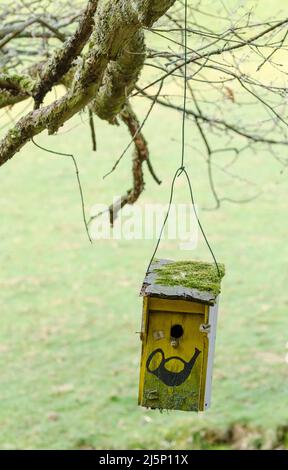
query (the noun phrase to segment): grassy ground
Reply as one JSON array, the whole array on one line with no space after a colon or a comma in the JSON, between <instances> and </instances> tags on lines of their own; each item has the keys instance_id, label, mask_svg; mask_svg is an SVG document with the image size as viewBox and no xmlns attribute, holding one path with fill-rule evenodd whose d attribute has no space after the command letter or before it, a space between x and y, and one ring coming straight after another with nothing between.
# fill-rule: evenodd
<instances>
[{"instance_id":1,"label":"grassy ground","mask_svg":"<svg viewBox=\"0 0 288 470\"><path fill-rule=\"evenodd\" d=\"M288 354L287 231L287 172L280 176L280 168L271 155L248 155L233 166L233 172L243 177L247 176L265 192L257 200L245 205L224 204L219 211L200 211L202 220L219 259L225 263L227 272L223 285L218 331L212 408L204 414L148 411L137 407L137 394L140 348L139 336L141 309L138 293L154 241L99 241L91 247L87 241L83 227L74 170L69 158L49 155L30 145L1 169L0 230L0 289L1 330L0 335L0 449L151 448L222 448L247 446L258 447L285 446L285 430L288 424ZM57 137L40 136L36 141L61 151L75 152L79 164L87 207L100 202L110 202L111 197L129 188L130 156L126 156L118 171L103 183L102 175L108 171L128 138L125 131L97 121L98 153L91 153L88 126L77 117L63 128ZM167 202L171 176L179 161L180 116L159 108L145 128L156 170L165 183L158 189L146 173L147 189L140 203ZM206 165L202 156L189 150L187 166L191 172L200 209L213 205L208 185ZM195 253L179 252L177 242L163 241L159 253L164 257L210 259L202 241ZM247 185L216 171L216 184L222 194L240 197L247 196ZM189 198L183 181L179 181L176 200L184 202ZM188 139L195 141L192 127ZM227 157L220 157L219 163L224 163Z\"/></svg>"}]
</instances>

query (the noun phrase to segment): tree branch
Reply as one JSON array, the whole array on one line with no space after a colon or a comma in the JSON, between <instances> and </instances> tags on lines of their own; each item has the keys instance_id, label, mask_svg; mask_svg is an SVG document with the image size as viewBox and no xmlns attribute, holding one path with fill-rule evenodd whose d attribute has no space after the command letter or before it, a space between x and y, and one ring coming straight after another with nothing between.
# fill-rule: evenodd
<instances>
[{"instance_id":1,"label":"tree branch","mask_svg":"<svg viewBox=\"0 0 288 470\"><path fill-rule=\"evenodd\" d=\"M103 77L103 83L96 97L91 103L90 108L94 112L102 119L112 122L122 109L128 97L133 90L138 79L144 63L146 55L146 51L143 31L139 30L134 35L130 41L116 60L110 61Z\"/></svg>"},{"instance_id":2,"label":"tree branch","mask_svg":"<svg viewBox=\"0 0 288 470\"><path fill-rule=\"evenodd\" d=\"M116 2L110 0L96 10L94 31L90 43L90 50L84 57L83 61L77 67L71 88L65 96L46 107L35 110L20 120L13 129L9 131L0 144L0 166L10 159L18 151L33 137L47 128L49 134L56 132L65 122L91 102L96 95L102 82L104 73L110 60L115 61L138 30L150 26L168 10L175 0L133 0L120 0Z\"/></svg>"},{"instance_id":3,"label":"tree branch","mask_svg":"<svg viewBox=\"0 0 288 470\"><path fill-rule=\"evenodd\" d=\"M94 17L98 4L98 0L88 0L87 7L79 21L78 28L71 38L70 38L64 43L62 47L55 52L41 73L40 78L35 88L34 92L35 108L39 107L48 91L50 91L51 87L61 79L69 70L74 59L78 57L92 33L94 22Z\"/></svg>"}]
</instances>

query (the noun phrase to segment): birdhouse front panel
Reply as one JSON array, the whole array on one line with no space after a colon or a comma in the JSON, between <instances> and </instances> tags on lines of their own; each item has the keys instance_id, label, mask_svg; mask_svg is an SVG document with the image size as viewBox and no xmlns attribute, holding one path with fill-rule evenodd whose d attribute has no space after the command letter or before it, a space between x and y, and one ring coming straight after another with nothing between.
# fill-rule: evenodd
<instances>
[{"instance_id":1,"label":"birdhouse front panel","mask_svg":"<svg viewBox=\"0 0 288 470\"><path fill-rule=\"evenodd\" d=\"M141 368L141 404L146 407L165 409L177 409L189 411L199 411L201 395L201 380L205 375L204 369L207 363L207 335L201 332L201 325L205 324L205 307L200 304L184 302L179 306L177 302L151 298L148 302L148 327L143 336L143 348ZM185 311L181 313L181 307Z\"/></svg>"},{"instance_id":2,"label":"birdhouse front panel","mask_svg":"<svg viewBox=\"0 0 288 470\"><path fill-rule=\"evenodd\" d=\"M210 404L210 399L217 316L217 296L215 292L209 291L197 291L182 285L165 285L162 277L162 284L157 284L159 270L164 266L169 271L171 262L164 260L154 263L144 281L142 292L144 298L142 328L141 332L142 346L139 393L139 404L148 408L175 409L186 411L201 411L207 409ZM182 271L181 275L182 281L186 271L181 267Z\"/></svg>"}]
</instances>

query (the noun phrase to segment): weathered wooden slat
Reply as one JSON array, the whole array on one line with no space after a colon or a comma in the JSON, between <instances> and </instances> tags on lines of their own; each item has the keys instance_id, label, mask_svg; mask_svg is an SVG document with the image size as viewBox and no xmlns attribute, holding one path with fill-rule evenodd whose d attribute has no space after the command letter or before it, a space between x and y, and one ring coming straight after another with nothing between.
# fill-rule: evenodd
<instances>
[{"instance_id":1,"label":"weathered wooden slat","mask_svg":"<svg viewBox=\"0 0 288 470\"><path fill-rule=\"evenodd\" d=\"M157 283L158 272L154 271L157 270L166 264L170 264L174 261L162 259L158 260L152 264L144 280L141 291L141 295L144 296L158 297L170 299L180 299L188 301L197 301L205 304L212 305L216 304L217 296L212 292L204 291L200 291L196 289L189 288L178 285L174 286L168 286L162 285Z\"/></svg>"}]
</instances>

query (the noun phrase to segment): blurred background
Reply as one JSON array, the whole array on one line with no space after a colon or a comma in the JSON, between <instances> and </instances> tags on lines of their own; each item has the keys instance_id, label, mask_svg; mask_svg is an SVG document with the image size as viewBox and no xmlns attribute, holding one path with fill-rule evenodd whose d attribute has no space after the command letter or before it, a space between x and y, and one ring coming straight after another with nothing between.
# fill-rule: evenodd
<instances>
[{"instance_id":1,"label":"blurred background","mask_svg":"<svg viewBox=\"0 0 288 470\"><path fill-rule=\"evenodd\" d=\"M138 408L137 402L140 350L141 300L138 293L156 240L131 241L101 240L89 245L81 217L81 206L74 167L70 159L45 153L31 143L0 169L1 196L0 201L0 305L1 317L0 340L0 449L203 449L288 448L288 317L287 170L266 150L256 153L249 149L235 161L228 173L222 170L231 160L231 154L218 154L214 170L214 182L221 196L247 202L230 203L225 201L218 210L209 210L215 206L207 175L207 163L201 149L202 143L193 123L187 120L187 167L192 180L201 219L218 259L226 265L226 275L223 281L218 328L211 409L204 413L162 412ZM103 179L129 140L126 129L95 119L98 151L92 153L87 114L81 114L66 123L56 136L39 135L36 140L39 144L61 152L73 153L78 163L87 212L97 203L110 203L115 195L120 195L130 186L131 156L128 152L115 172L107 179ZM144 128L155 170L163 183L158 187L145 169L146 188L138 205L168 202L171 179L180 161L181 114L156 105ZM162 258L211 260L201 238L197 250L190 252L179 251L178 242L163 240L158 253ZM30 104L25 102L1 113L1 137ZM256 14L262 19L285 7L285 2L262 0ZM175 202L188 202L189 196L184 179L178 179ZM257 123L259 108L242 105L241 116ZM140 118L144 119L150 104L139 96L133 102ZM277 71L269 66L260 72L276 80ZM227 113L235 114L233 101L226 100ZM148 32L146 37L155 45L155 38ZM282 157L287 157L286 147L281 147ZM151 70L150 80L157 76L157 71ZM247 58L247 69L255 64ZM241 92L235 87L236 101ZM247 1L245 7L255 3Z\"/></svg>"}]
</instances>

